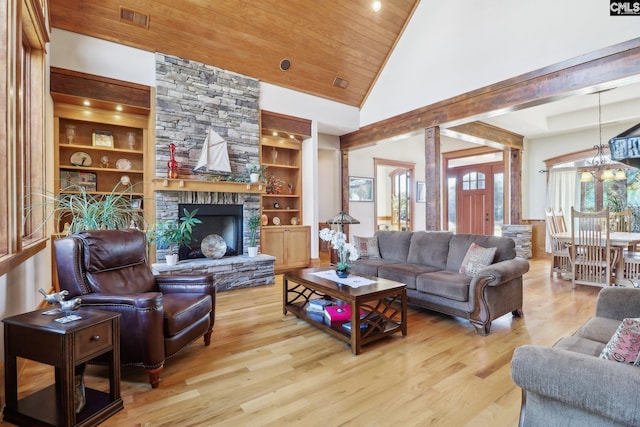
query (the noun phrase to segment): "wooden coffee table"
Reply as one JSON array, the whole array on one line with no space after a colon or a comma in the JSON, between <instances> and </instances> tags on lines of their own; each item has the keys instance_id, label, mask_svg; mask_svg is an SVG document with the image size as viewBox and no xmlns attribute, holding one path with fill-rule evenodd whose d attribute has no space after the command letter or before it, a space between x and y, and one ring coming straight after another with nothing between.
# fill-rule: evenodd
<instances>
[{"instance_id":1,"label":"wooden coffee table","mask_svg":"<svg viewBox=\"0 0 640 427\"><path fill-rule=\"evenodd\" d=\"M290 271L284 274L283 299L283 311L285 315L290 312L337 338L350 343L352 352L357 356L361 351L361 346L378 340L401 331L403 336L407 336L407 306L406 285L401 283L381 278L359 275L357 276L376 281L375 283L355 288L326 279L312 273L325 270L328 268L311 268ZM351 307L351 331L344 328L341 323L334 323L320 322L310 317L306 309L309 299L321 298L338 300ZM358 319L360 310L365 311L365 317ZM367 323L367 328L358 327L359 323Z\"/></svg>"}]
</instances>

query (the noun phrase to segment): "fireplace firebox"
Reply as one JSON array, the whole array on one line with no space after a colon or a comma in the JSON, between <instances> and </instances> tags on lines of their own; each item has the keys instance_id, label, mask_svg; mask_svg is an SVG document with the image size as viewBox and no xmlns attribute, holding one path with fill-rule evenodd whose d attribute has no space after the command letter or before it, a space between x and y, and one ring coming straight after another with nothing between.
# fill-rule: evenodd
<instances>
[{"instance_id":1,"label":"fireplace firebox","mask_svg":"<svg viewBox=\"0 0 640 427\"><path fill-rule=\"evenodd\" d=\"M185 208L190 212L198 208L197 214L194 216L201 220L203 224L198 224L193 231L193 240L189 246L182 246L179 250L179 260L202 258L206 258L202 252L201 245L202 240L209 235L214 234L220 235L224 240L227 246L227 250L224 256L235 256L243 254L243 205L238 205L216 204L212 205L200 204L179 204L178 206L181 217Z\"/></svg>"}]
</instances>

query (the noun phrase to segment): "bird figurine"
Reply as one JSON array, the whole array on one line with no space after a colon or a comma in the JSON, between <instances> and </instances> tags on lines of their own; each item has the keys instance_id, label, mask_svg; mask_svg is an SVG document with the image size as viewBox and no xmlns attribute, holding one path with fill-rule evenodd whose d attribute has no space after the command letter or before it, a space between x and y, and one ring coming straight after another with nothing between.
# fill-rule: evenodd
<instances>
[{"instance_id":1,"label":"bird figurine","mask_svg":"<svg viewBox=\"0 0 640 427\"><path fill-rule=\"evenodd\" d=\"M48 294L41 288L37 291L40 293L44 296L46 302L50 304L57 304L64 300L65 297L69 295L69 293L67 290L63 290L59 292Z\"/></svg>"},{"instance_id":2,"label":"bird figurine","mask_svg":"<svg viewBox=\"0 0 640 427\"><path fill-rule=\"evenodd\" d=\"M80 307L81 303L81 298L77 297L75 298L67 301L63 301L65 300L59 302L61 310L67 314L67 315L71 315L71 311L75 311L76 310Z\"/></svg>"}]
</instances>

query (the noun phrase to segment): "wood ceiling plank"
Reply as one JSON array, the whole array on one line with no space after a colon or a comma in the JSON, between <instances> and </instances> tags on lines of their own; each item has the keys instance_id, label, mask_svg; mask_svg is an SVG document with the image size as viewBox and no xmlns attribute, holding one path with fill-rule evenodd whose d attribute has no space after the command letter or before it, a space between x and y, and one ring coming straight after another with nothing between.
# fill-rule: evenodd
<instances>
[{"instance_id":1,"label":"wood ceiling plank","mask_svg":"<svg viewBox=\"0 0 640 427\"><path fill-rule=\"evenodd\" d=\"M359 107L378 75L408 18L413 12L418 0L398 0L383 6L383 11L377 14L371 11L369 0L354 0L347 2L327 2L320 0L264 0L260 2L245 0L226 1L186 0L179 2L171 0L140 1L124 0L50 0L51 26L153 52L157 51L182 58L195 60L261 80ZM119 20L119 6L150 15L149 29L129 24ZM350 82L346 89L335 88L332 84L335 76L339 76ZM290 59L294 67L285 74L278 68L282 58Z\"/></svg>"}]
</instances>

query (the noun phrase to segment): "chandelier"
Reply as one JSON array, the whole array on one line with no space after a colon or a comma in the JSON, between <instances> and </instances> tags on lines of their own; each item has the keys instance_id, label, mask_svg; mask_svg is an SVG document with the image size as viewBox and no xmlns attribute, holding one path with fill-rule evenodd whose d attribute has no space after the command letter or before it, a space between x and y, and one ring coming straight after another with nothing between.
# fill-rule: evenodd
<instances>
[{"instance_id":1,"label":"chandelier","mask_svg":"<svg viewBox=\"0 0 640 427\"><path fill-rule=\"evenodd\" d=\"M602 142L602 130L601 107L601 92L598 92L598 115L599 137L599 144L594 146L593 148L596 152L590 163L592 164L588 169L582 172L580 182L590 182L595 179L599 181L627 180L624 168L616 162L614 164L609 157L604 154L605 147Z\"/></svg>"}]
</instances>

